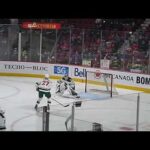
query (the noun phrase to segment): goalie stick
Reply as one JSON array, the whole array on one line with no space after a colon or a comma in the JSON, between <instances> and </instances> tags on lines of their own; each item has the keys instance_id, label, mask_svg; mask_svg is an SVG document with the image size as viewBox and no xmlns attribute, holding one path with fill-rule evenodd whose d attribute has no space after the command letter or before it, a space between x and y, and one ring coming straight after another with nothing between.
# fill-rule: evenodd
<instances>
[{"instance_id":1,"label":"goalie stick","mask_svg":"<svg viewBox=\"0 0 150 150\"><path fill-rule=\"evenodd\" d=\"M65 105L57 101L56 99L52 98L51 99L55 101L59 104L64 107L68 107L69 105L70 104Z\"/></svg>"}]
</instances>

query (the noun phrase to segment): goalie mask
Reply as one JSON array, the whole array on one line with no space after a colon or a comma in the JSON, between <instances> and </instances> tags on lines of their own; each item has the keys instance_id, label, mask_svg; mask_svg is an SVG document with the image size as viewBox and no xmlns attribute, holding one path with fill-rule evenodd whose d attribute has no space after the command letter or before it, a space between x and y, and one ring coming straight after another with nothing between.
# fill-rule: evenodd
<instances>
[{"instance_id":1,"label":"goalie mask","mask_svg":"<svg viewBox=\"0 0 150 150\"><path fill-rule=\"evenodd\" d=\"M65 74L64 77L66 80L69 78L68 74Z\"/></svg>"}]
</instances>

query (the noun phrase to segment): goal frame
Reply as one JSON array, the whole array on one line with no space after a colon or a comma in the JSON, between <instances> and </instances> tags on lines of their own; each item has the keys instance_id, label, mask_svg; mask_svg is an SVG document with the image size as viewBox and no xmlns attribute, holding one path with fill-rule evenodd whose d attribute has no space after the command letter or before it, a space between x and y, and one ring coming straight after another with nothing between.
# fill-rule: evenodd
<instances>
[{"instance_id":1,"label":"goal frame","mask_svg":"<svg viewBox=\"0 0 150 150\"><path fill-rule=\"evenodd\" d=\"M85 93L87 93L87 90L88 78L87 74L90 73L96 73L94 74L99 73L102 75L102 74L105 75L109 76L110 78L110 97L112 98L113 89L112 91L113 85L113 75L109 73L104 73L91 71L86 71L85 76Z\"/></svg>"}]
</instances>

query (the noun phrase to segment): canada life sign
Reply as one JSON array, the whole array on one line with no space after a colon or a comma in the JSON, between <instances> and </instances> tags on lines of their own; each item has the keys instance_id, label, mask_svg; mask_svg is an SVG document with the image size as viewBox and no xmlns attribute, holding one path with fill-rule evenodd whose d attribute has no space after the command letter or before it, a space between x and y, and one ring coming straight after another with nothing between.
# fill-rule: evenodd
<instances>
[{"instance_id":1,"label":"canada life sign","mask_svg":"<svg viewBox=\"0 0 150 150\"><path fill-rule=\"evenodd\" d=\"M59 23L45 23L31 22L25 22L23 23L22 23L21 27L25 29L56 29L57 30L61 28L61 24Z\"/></svg>"}]
</instances>

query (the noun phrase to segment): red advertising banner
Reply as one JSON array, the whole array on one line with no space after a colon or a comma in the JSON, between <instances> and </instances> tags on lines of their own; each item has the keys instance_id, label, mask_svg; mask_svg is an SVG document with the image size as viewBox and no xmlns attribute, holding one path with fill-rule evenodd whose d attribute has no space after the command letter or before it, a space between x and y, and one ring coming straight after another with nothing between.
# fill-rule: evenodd
<instances>
[{"instance_id":1,"label":"red advertising banner","mask_svg":"<svg viewBox=\"0 0 150 150\"><path fill-rule=\"evenodd\" d=\"M22 28L27 29L60 29L61 28L61 24L59 23L45 23L31 22L24 22L21 26Z\"/></svg>"}]
</instances>

